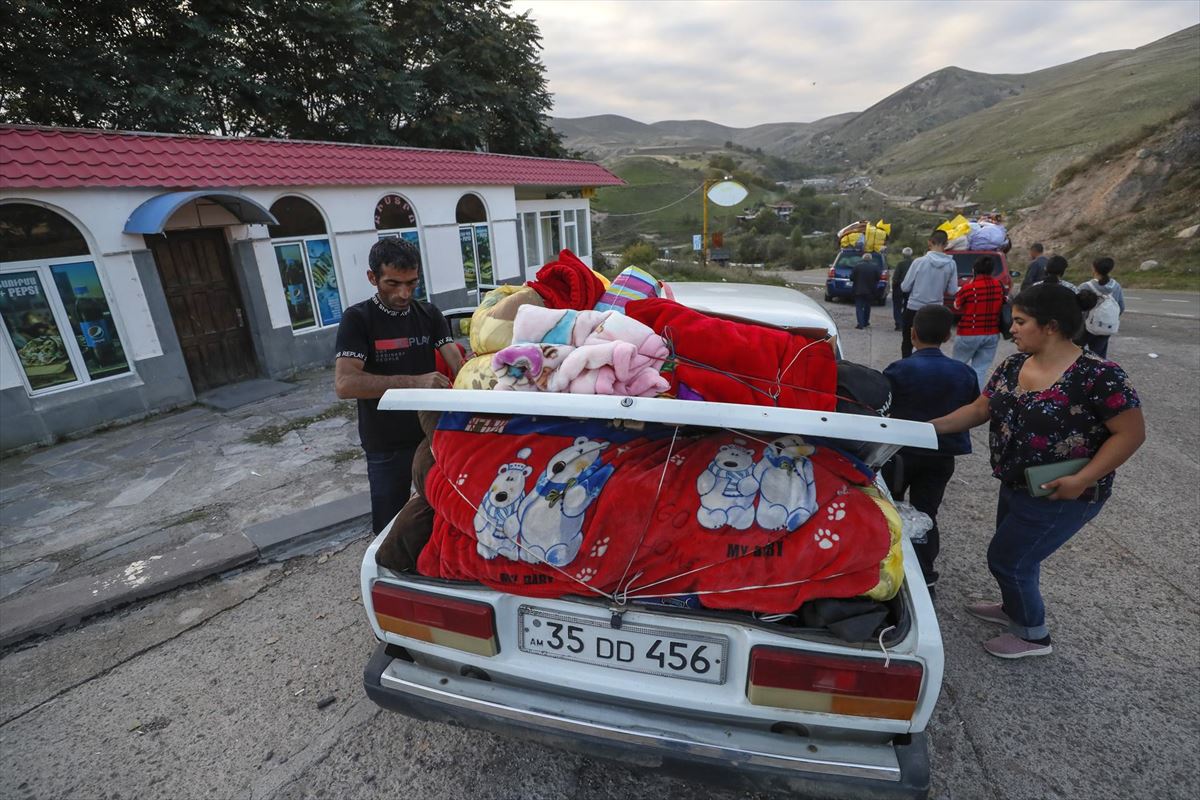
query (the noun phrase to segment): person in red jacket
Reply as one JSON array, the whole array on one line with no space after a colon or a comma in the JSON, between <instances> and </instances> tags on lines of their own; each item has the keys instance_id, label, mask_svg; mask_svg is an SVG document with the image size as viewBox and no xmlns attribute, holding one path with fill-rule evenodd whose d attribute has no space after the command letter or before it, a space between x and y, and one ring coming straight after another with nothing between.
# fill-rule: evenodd
<instances>
[{"instance_id":1,"label":"person in red jacket","mask_svg":"<svg viewBox=\"0 0 1200 800\"><path fill-rule=\"evenodd\" d=\"M972 280L960 288L955 296L954 307L960 316L956 338L953 349L953 358L969 365L976 371L980 389L985 385L997 349L1000 336L999 313L1005 299L1004 287L993 275L996 265L993 256L982 256L974 262Z\"/></svg>"}]
</instances>

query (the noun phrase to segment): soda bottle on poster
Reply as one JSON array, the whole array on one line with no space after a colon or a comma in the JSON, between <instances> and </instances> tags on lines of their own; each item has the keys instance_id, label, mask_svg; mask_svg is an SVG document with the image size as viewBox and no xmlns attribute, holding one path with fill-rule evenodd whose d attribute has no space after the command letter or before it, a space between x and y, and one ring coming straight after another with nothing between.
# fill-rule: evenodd
<instances>
[{"instance_id":1,"label":"soda bottle on poster","mask_svg":"<svg viewBox=\"0 0 1200 800\"><path fill-rule=\"evenodd\" d=\"M96 298L90 296L86 289L82 293L76 288L77 298L75 306L76 317L86 348L90 350L97 363L102 366L108 366L115 362L115 350L112 337L110 320L106 318L106 304Z\"/></svg>"},{"instance_id":2,"label":"soda bottle on poster","mask_svg":"<svg viewBox=\"0 0 1200 800\"><path fill-rule=\"evenodd\" d=\"M298 318L303 316L308 307L307 288L304 271L296 260L289 260L286 272L287 284L286 290L288 301L292 308L293 317Z\"/></svg>"}]
</instances>

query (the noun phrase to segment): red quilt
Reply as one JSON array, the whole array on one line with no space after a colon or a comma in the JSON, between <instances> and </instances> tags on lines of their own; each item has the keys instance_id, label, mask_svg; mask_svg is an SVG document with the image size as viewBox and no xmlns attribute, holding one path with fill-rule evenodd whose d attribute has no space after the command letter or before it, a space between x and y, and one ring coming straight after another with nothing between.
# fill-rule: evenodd
<instances>
[{"instance_id":1,"label":"red quilt","mask_svg":"<svg viewBox=\"0 0 1200 800\"><path fill-rule=\"evenodd\" d=\"M776 613L789 612L815 597L851 597L872 589L891 541L885 519L872 499L849 487L870 482L848 458L831 449L811 446L796 436L774 437L766 443L730 432L681 430L672 447L673 427L648 425L636 430L605 422L446 413L431 441L436 463L424 486L436 514L433 537L420 555L417 569L426 576L479 582L511 593L539 597L627 592L630 598L698 593L707 607Z\"/></svg>"},{"instance_id":2,"label":"red quilt","mask_svg":"<svg viewBox=\"0 0 1200 800\"><path fill-rule=\"evenodd\" d=\"M836 406L837 369L833 349L828 344L776 328L716 318L690 309L671 300L654 298L628 302L626 315L647 325L669 342L678 359L674 368L674 385L684 384L704 399L710 401L832 411Z\"/></svg>"}]
</instances>

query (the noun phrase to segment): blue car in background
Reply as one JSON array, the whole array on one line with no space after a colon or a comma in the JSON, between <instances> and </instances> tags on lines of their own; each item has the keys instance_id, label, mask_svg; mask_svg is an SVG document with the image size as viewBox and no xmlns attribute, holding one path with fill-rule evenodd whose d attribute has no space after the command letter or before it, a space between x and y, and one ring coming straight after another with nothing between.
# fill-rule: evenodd
<instances>
[{"instance_id":1,"label":"blue car in background","mask_svg":"<svg viewBox=\"0 0 1200 800\"><path fill-rule=\"evenodd\" d=\"M871 259L881 268L882 274L872 298L873 305L881 306L886 303L889 285L889 276L887 260L882 253L875 252L865 253L851 249L843 249L838 254L829 270L826 284L825 299L828 303L837 298L853 299L852 269L864 259Z\"/></svg>"}]
</instances>

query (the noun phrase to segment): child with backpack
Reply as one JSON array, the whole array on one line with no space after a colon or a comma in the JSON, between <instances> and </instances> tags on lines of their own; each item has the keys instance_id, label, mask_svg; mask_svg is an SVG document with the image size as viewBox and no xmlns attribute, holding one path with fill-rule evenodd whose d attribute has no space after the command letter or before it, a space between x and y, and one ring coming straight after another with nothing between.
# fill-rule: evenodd
<instances>
[{"instance_id":1,"label":"child with backpack","mask_svg":"<svg viewBox=\"0 0 1200 800\"><path fill-rule=\"evenodd\" d=\"M1123 292L1119 283L1109 276L1115 265L1113 259L1105 257L1093 261L1093 278L1080 286L1078 291L1090 291L1097 295L1099 299L1096 305L1086 316L1081 344L1098 356L1106 360L1109 338L1119 330L1119 319L1125 310Z\"/></svg>"}]
</instances>

